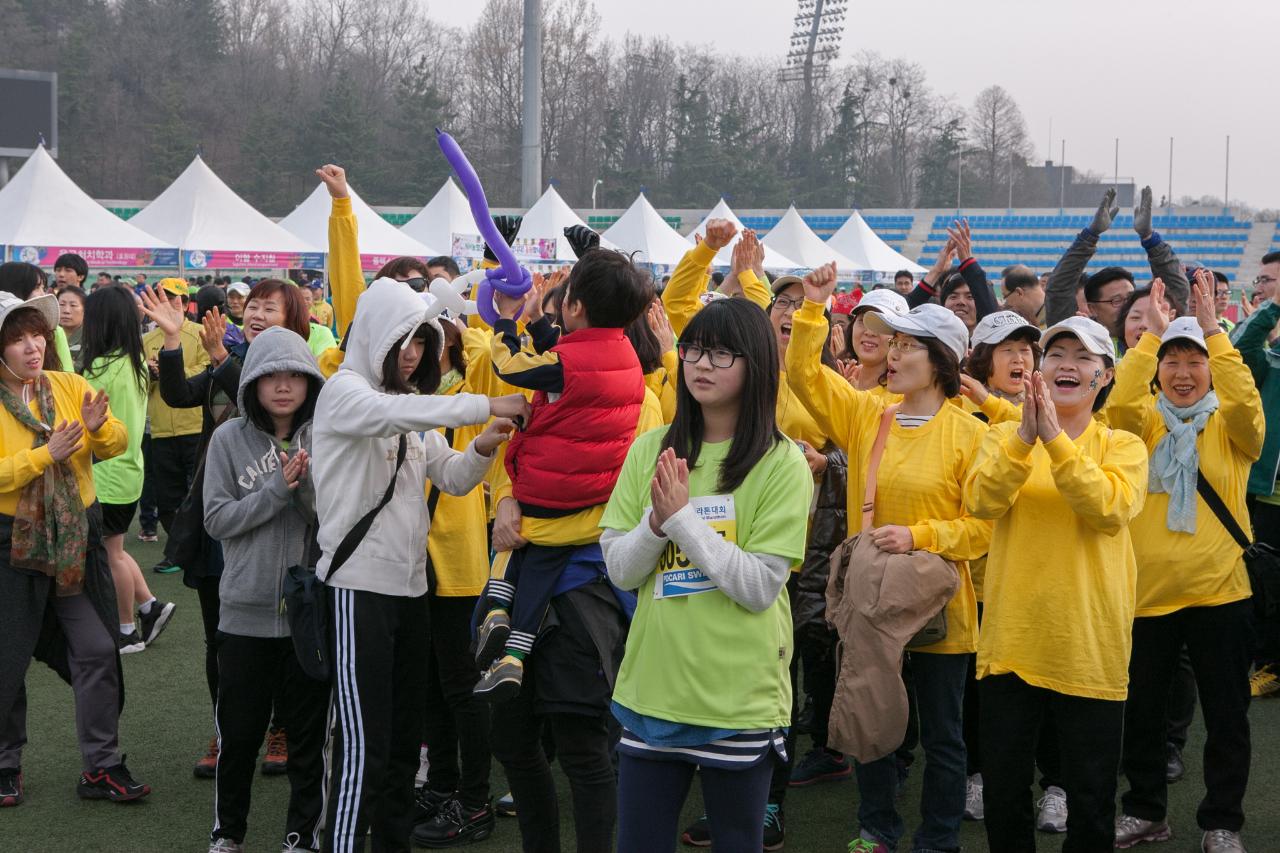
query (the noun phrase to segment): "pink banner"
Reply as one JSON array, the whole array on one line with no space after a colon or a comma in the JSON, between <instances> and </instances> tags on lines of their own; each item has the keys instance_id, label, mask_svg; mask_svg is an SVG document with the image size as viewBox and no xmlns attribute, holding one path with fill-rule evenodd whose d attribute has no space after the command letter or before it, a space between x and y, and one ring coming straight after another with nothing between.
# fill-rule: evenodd
<instances>
[{"instance_id":1,"label":"pink banner","mask_svg":"<svg viewBox=\"0 0 1280 853\"><path fill-rule=\"evenodd\" d=\"M185 267L192 269L265 269L318 268L323 266L323 256L319 253L309 253L247 252L212 250L189 250L183 252Z\"/></svg>"},{"instance_id":2,"label":"pink banner","mask_svg":"<svg viewBox=\"0 0 1280 853\"><path fill-rule=\"evenodd\" d=\"M75 253L81 255L90 267L177 267L177 249L145 249L25 246L14 245L9 248L9 256L12 260L30 263L44 267L51 267L59 255L66 253Z\"/></svg>"},{"instance_id":3,"label":"pink banner","mask_svg":"<svg viewBox=\"0 0 1280 853\"><path fill-rule=\"evenodd\" d=\"M378 254L362 254L360 255L362 269L367 271L371 270L375 271L378 270L386 264L397 257L403 257L400 255Z\"/></svg>"}]
</instances>

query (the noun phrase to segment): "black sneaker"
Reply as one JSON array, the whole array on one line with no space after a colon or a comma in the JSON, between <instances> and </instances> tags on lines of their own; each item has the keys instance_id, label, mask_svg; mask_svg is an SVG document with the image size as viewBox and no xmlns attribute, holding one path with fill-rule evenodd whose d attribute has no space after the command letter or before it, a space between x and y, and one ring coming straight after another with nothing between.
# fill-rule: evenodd
<instances>
[{"instance_id":1,"label":"black sneaker","mask_svg":"<svg viewBox=\"0 0 1280 853\"><path fill-rule=\"evenodd\" d=\"M416 825L412 833L412 840L417 845L434 849L458 846L486 839L492 834L496 821L493 809L488 802L477 809L465 808L457 798L452 798L443 803L434 817L424 823Z\"/></svg>"},{"instance_id":2,"label":"black sneaker","mask_svg":"<svg viewBox=\"0 0 1280 853\"><path fill-rule=\"evenodd\" d=\"M768 802L764 818L763 845L763 851L777 851L783 849L785 838L784 816L780 805Z\"/></svg>"},{"instance_id":3,"label":"black sneaker","mask_svg":"<svg viewBox=\"0 0 1280 853\"><path fill-rule=\"evenodd\" d=\"M120 764L110 768L100 768L94 771L82 773L77 789L77 795L82 799L106 799L118 802L134 801L147 796L152 792L150 786L136 782L131 776L125 764L123 755Z\"/></svg>"},{"instance_id":4,"label":"black sneaker","mask_svg":"<svg viewBox=\"0 0 1280 853\"><path fill-rule=\"evenodd\" d=\"M142 636L136 627L130 633L118 635L118 648L121 655L136 653L145 650L145 645Z\"/></svg>"},{"instance_id":5,"label":"black sneaker","mask_svg":"<svg viewBox=\"0 0 1280 853\"><path fill-rule=\"evenodd\" d=\"M166 627L176 607L173 602L162 602L156 599L151 605L147 613L138 613L138 624L143 642L147 646L154 642Z\"/></svg>"},{"instance_id":6,"label":"black sneaker","mask_svg":"<svg viewBox=\"0 0 1280 853\"><path fill-rule=\"evenodd\" d=\"M850 778L853 771L852 766L846 757L818 746L803 756L793 769L789 781L790 787L802 787L823 782L836 781Z\"/></svg>"},{"instance_id":7,"label":"black sneaker","mask_svg":"<svg viewBox=\"0 0 1280 853\"><path fill-rule=\"evenodd\" d=\"M171 574L181 571L180 567L172 563L166 559L163 559L152 567L152 572L160 574Z\"/></svg>"},{"instance_id":8,"label":"black sneaker","mask_svg":"<svg viewBox=\"0 0 1280 853\"><path fill-rule=\"evenodd\" d=\"M476 654L476 666L481 669L487 669L502 653L510 636L511 631L510 618L505 611L498 609L489 611L479 627Z\"/></svg>"},{"instance_id":9,"label":"black sneaker","mask_svg":"<svg viewBox=\"0 0 1280 853\"><path fill-rule=\"evenodd\" d=\"M1172 784L1181 780L1185 774L1185 767L1180 748L1174 744L1167 744L1166 771L1166 780L1167 784Z\"/></svg>"},{"instance_id":10,"label":"black sneaker","mask_svg":"<svg viewBox=\"0 0 1280 853\"><path fill-rule=\"evenodd\" d=\"M0 807L11 807L19 805L23 802L23 778L20 768L5 768L0 770Z\"/></svg>"},{"instance_id":11,"label":"black sneaker","mask_svg":"<svg viewBox=\"0 0 1280 853\"><path fill-rule=\"evenodd\" d=\"M682 843L688 846L707 848L711 847L711 840L710 823L705 813L685 829L681 836Z\"/></svg>"},{"instance_id":12,"label":"black sneaker","mask_svg":"<svg viewBox=\"0 0 1280 853\"><path fill-rule=\"evenodd\" d=\"M431 821L439 812L442 806L453 798L452 792L446 793L431 791L425 784L418 788L415 794L415 801L413 822L415 826Z\"/></svg>"}]
</instances>

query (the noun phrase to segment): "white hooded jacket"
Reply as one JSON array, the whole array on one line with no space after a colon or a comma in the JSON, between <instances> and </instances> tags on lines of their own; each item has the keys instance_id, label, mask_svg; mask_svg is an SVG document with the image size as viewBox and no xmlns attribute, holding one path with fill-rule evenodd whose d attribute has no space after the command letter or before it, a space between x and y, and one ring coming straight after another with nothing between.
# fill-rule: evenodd
<instances>
[{"instance_id":1,"label":"white hooded jacket","mask_svg":"<svg viewBox=\"0 0 1280 853\"><path fill-rule=\"evenodd\" d=\"M489 398L474 394L446 396L393 395L382 392L382 362L394 345L410 336L425 321L426 307L420 296L402 283L376 281L359 298L341 369L326 382L318 398L313 424L312 474L316 490L319 543L324 553L317 567L318 576L332 586L398 596L419 597L428 591L426 567L429 522L424 494L427 478L445 493L464 495L480 484L492 460L476 452L473 442L464 452L453 451L435 429L484 423L490 418ZM394 472L399 435L407 434L407 450L392 499L377 516L366 536L331 581L326 577L335 550L357 521L380 501Z\"/></svg>"}]
</instances>

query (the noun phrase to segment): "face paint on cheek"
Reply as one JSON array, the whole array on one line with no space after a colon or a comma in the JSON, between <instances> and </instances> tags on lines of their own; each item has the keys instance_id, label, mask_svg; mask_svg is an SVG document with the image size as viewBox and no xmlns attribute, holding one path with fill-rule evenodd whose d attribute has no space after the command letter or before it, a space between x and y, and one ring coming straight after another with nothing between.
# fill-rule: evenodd
<instances>
[{"instance_id":1,"label":"face paint on cheek","mask_svg":"<svg viewBox=\"0 0 1280 853\"><path fill-rule=\"evenodd\" d=\"M1101 371L1095 368L1094 376L1090 383L1090 390L1097 390L1099 384L1099 380L1101 375Z\"/></svg>"}]
</instances>

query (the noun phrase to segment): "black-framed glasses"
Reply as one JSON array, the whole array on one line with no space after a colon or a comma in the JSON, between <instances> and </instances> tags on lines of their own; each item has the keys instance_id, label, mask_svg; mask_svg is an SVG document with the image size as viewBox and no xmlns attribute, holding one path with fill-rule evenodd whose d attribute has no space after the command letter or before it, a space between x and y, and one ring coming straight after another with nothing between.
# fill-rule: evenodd
<instances>
[{"instance_id":1,"label":"black-framed glasses","mask_svg":"<svg viewBox=\"0 0 1280 853\"><path fill-rule=\"evenodd\" d=\"M783 296L775 296L772 307L785 312L789 310L799 310L804 302L804 298L794 299Z\"/></svg>"},{"instance_id":2,"label":"black-framed glasses","mask_svg":"<svg viewBox=\"0 0 1280 853\"><path fill-rule=\"evenodd\" d=\"M1089 300L1088 304L1099 305L1106 304L1118 309L1127 301L1129 295L1119 295L1106 300Z\"/></svg>"},{"instance_id":3,"label":"black-framed glasses","mask_svg":"<svg viewBox=\"0 0 1280 853\"><path fill-rule=\"evenodd\" d=\"M702 360L705 353L713 367L722 369L731 367L739 357L743 357L743 354L721 348L708 349L697 345L681 343L677 345L677 353L680 360L686 363L695 364Z\"/></svg>"},{"instance_id":4,"label":"black-framed glasses","mask_svg":"<svg viewBox=\"0 0 1280 853\"><path fill-rule=\"evenodd\" d=\"M1271 284L1278 281L1275 277L1264 275L1259 275L1253 279L1252 283L1254 286Z\"/></svg>"}]
</instances>

